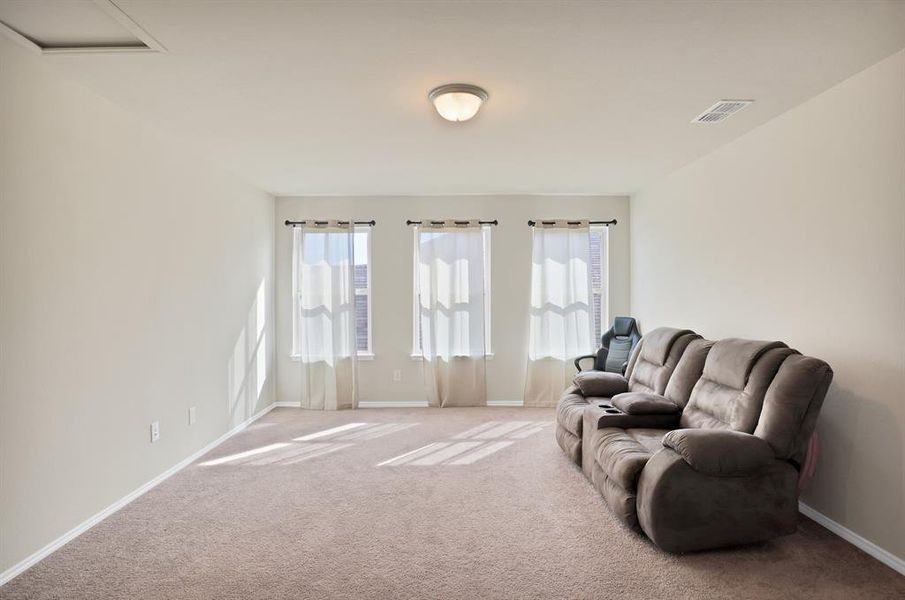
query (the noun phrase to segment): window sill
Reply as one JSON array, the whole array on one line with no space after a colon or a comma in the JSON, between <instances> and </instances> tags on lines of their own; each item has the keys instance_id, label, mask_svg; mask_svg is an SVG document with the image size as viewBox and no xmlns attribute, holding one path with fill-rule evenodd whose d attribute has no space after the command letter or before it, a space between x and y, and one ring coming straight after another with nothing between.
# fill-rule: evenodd
<instances>
[{"instance_id":1,"label":"window sill","mask_svg":"<svg viewBox=\"0 0 905 600\"><path fill-rule=\"evenodd\" d=\"M357 357L359 361L371 361L375 360L375 355L372 353L358 353ZM301 358L300 355L290 355L290 360L294 362L301 362ZM322 358L326 359L328 357L314 357L317 358Z\"/></svg>"},{"instance_id":2,"label":"window sill","mask_svg":"<svg viewBox=\"0 0 905 600\"><path fill-rule=\"evenodd\" d=\"M415 361L419 361L423 360L422 354L411 354L410 356L411 360ZM491 353L487 353L485 356L485 360L493 360L495 354ZM456 358L469 358L466 356L456 356Z\"/></svg>"}]
</instances>

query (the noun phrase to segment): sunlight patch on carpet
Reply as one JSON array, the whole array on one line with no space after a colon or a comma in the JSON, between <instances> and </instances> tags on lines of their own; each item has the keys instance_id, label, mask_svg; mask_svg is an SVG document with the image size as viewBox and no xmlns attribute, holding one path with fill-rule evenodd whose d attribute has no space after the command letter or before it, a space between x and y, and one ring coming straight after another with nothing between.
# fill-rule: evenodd
<instances>
[{"instance_id":1,"label":"sunlight patch on carpet","mask_svg":"<svg viewBox=\"0 0 905 600\"><path fill-rule=\"evenodd\" d=\"M541 431L551 423L545 421L490 421L451 436L451 441L435 442L389 459L375 466L423 466L444 465L457 466L473 464Z\"/></svg>"},{"instance_id":2,"label":"sunlight patch on carpet","mask_svg":"<svg viewBox=\"0 0 905 600\"><path fill-rule=\"evenodd\" d=\"M358 443L377 439L412 428L419 423L390 422L378 423L354 422L303 435L286 442L275 443L199 463L200 466L279 466L292 465L354 446Z\"/></svg>"}]
</instances>

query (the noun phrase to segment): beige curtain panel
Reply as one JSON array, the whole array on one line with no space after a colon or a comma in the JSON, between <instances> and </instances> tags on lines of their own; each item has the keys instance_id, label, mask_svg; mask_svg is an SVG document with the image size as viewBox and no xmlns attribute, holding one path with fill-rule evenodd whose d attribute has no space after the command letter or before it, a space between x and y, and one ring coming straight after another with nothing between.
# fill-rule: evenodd
<instances>
[{"instance_id":1,"label":"beige curtain panel","mask_svg":"<svg viewBox=\"0 0 905 600\"><path fill-rule=\"evenodd\" d=\"M438 407L486 405L486 371L487 335L485 318L486 286L484 232L477 220L444 220L441 224L426 221L415 229L416 242L415 284L418 296L418 325L425 385L429 404Z\"/></svg>"},{"instance_id":2,"label":"beige curtain panel","mask_svg":"<svg viewBox=\"0 0 905 600\"><path fill-rule=\"evenodd\" d=\"M293 289L298 292L294 300L293 329L294 353L299 363L299 375L301 382L301 406L306 409L329 410L356 408L358 404L357 355L355 334L354 271L353 225L349 223L341 224L336 220L294 228L293 269Z\"/></svg>"},{"instance_id":3,"label":"beige curtain panel","mask_svg":"<svg viewBox=\"0 0 905 600\"><path fill-rule=\"evenodd\" d=\"M590 255L590 229L587 221L574 221L558 220L551 223L538 223L533 229L531 291L529 325L529 354L524 401L525 406L554 406L563 389L568 386L575 374L571 360L592 350L594 346L594 323L592 313Z\"/></svg>"}]
</instances>

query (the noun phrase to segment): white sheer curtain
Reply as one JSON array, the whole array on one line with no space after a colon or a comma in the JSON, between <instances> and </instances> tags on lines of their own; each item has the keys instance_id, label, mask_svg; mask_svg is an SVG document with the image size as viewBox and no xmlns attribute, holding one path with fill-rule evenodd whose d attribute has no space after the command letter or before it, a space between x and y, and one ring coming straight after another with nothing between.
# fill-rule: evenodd
<instances>
[{"instance_id":1,"label":"white sheer curtain","mask_svg":"<svg viewBox=\"0 0 905 600\"><path fill-rule=\"evenodd\" d=\"M293 337L294 353L300 365L301 395L301 406L308 409L329 410L356 408L358 404L357 359L355 332L355 307L353 226L332 221L323 226L294 228L293 274L293 289L297 291L294 300Z\"/></svg>"},{"instance_id":2,"label":"white sheer curtain","mask_svg":"<svg viewBox=\"0 0 905 600\"><path fill-rule=\"evenodd\" d=\"M524 402L525 406L553 406L564 388L568 386L575 374L573 359L594 349L594 322L591 299L590 230L587 221L577 222L558 221L545 224L538 222L533 229L532 270L529 333L529 355Z\"/></svg>"},{"instance_id":3,"label":"white sheer curtain","mask_svg":"<svg viewBox=\"0 0 905 600\"><path fill-rule=\"evenodd\" d=\"M415 288L417 293L422 357L428 399L431 406L486 406L486 349L484 235L478 221L458 222L449 221L416 227L416 243Z\"/></svg>"}]
</instances>

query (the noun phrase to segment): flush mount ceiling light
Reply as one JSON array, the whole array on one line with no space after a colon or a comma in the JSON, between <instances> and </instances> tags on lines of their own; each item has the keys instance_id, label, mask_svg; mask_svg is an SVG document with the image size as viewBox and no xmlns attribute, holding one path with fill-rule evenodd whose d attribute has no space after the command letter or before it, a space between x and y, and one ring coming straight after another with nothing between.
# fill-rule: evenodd
<instances>
[{"instance_id":1,"label":"flush mount ceiling light","mask_svg":"<svg viewBox=\"0 0 905 600\"><path fill-rule=\"evenodd\" d=\"M483 89L477 86L468 84L448 84L436 88L430 91L429 97L440 116L449 121L458 122L466 121L474 117L482 105L489 97L488 93Z\"/></svg>"}]
</instances>

